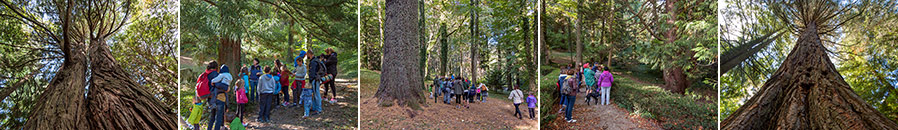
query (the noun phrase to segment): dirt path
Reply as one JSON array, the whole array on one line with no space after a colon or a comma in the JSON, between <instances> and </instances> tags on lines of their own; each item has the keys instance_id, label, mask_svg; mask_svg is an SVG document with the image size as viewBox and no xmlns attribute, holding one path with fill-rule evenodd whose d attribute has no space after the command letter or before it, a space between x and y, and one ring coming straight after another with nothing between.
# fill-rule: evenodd
<instances>
[{"instance_id":1,"label":"dirt path","mask_svg":"<svg viewBox=\"0 0 898 130\"><path fill-rule=\"evenodd\" d=\"M636 116L631 116L629 112L613 103L609 105L594 105L595 101L590 101L590 105L587 105L585 101L585 93L580 93L575 100L574 110L572 114L573 119L577 120L577 122L571 123L567 123L564 119L564 113L556 113L557 117L549 123L549 126L543 128L564 129L607 129L616 130L647 129L651 130L656 129L661 129L656 122ZM557 112L562 108L561 105L555 104L553 110ZM580 91L585 92L585 89Z\"/></svg>"},{"instance_id":2,"label":"dirt path","mask_svg":"<svg viewBox=\"0 0 898 130\"><path fill-rule=\"evenodd\" d=\"M456 108L454 102L452 104L434 103L434 98L426 98L429 105L422 107L422 110L412 110L411 108L395 106L387 107L381 107L377 106L376 99L369 95L363 95L361 106L361 129L538 129L538 115L532 119L528 119L529 113L524 104L520 106L524 119L519 119L513 116L514 112L514 107L511 101L494 98L488 98L486 102L469 103L470 108ZM534 109L534 113L539 114L538 109Z\"/></svg>"},{"instance_id":3,"label":"dirt path","mask_svg":"<svg viewBox=\"0 0 898 130\"><path fill-rule=\"evenodd\" d=\"M292 130L299 129L356 129L358 104L357 95L358 91L357 86L355 81L338 80L336 84L338 91L336 98L338 102L332 104L323 101L322 106L325 112L323 113L303 119L302 117L304 112L301 106L293 107L287 107L279 106L273 109L271 115L271 122L266 123L262 123L255 121L258 117L258 108L248 110L245 121L248 125L247 129L262 129L266 130L277 129L288 129ZM321 87L321 92L323 92L325 88Z\"/></svg>"}]
</instances>

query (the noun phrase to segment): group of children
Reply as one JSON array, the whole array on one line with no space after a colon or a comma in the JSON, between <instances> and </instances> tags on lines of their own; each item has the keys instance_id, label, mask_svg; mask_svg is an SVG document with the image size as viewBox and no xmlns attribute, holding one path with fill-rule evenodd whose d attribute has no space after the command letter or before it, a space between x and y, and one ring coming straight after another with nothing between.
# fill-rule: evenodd
<instances>
[{"instance_id":1,"label":"group of children","mask_svg":"<svg viewBox=\"0 0 898 130\"><path fill-rule=\"evenodd\" d=\"M609 105L610 91L614 78L607 66L602 67L600 64L596 63L592 64L587 63L582 65L583 67L579 69L572 64L566 67L562 66L558 81L556 83L559 92L562 108L558 113L565 112L565 120L570 123L577 122L571 116L575 100L581 86L586 87L587 89L587 95L585 100L588 105L591 98L596 104Z\"/></svg>"},{"instance_id":2,"label":"group of children","mask_svg":"<svg viewBox=\"0 0 898 130\"><path fill-rule=\"evenodd\" d=\"M223 65L219 68L219 64L215 61L208 63L205 72L197 79L197 98L193 99L197 106L207 102L212 114L207 129L219 130L224 124L224 115L226 111L228 99L226 95L230 90L234 90L237 106L237 117L244 128L246 124L243 120L246 113L245 106L251 101L259 104L258 122L270 122L271 111L280 104L285 107L294 107L301 104L304 111L303 118L323 112L321 104L322 97L318 88L324 83L333 84L334 80L336 64L336 53L331 49L327 49L325 54L315 57L311 51L307 53L303 51L293 59L294 68L291 72L281 61L276 59L273 67L262 67L258 59L253 59L253 64L249 67L244 66L240 68L237 81L231 82L233 78L227 65ZM194 129L198 129L198 117L191 114L190 120L197 120L189 122L194 125ZM334 92L329 102L335 103L336 89L332 86L328 90ZM290 92L291 88L293 99L291 103L290 99ZM309 65L303 62L308 57ZM305 87L308 82L310 87Z\"/></svg>"},{"instance_id":3,"label":"group of children","mask_svg":"<svg viewBox=\"0 0 898 130\"><path fill-rule=\"evenodd\" d=\"M456 109L463 107L469 108L468 103L474 103L477 101L482 102L486 102L486 100L489 95L489 89L485 84L481 83L478 85L474 85L468 80L462 77L450 76L437 76L434 80L433 84L431 84L431 97L434 98L434 103L438 102L441 95L443 96L442 102L446 104L451 104L453 98L455 99ZM523 117L519 109L520 104L526 101L530 111L530 119L535 119L535 109L537 101L536 97L532 93L528 93L529 95L525 101L523 94L516 84L508 98L513 101L515 108L515 112L514 116L517 116L520 120Z\"/></svg>"}]
</instances>

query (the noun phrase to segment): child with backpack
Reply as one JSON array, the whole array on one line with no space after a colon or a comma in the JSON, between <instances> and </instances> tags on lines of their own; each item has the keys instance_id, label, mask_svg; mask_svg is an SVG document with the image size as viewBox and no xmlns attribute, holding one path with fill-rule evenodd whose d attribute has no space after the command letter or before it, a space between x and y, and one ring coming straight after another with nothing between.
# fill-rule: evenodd
<instances>
[{"instance_id":1,"label":"child with backpack","mask_svg":"<svg viewBox=\"0 0 898 130\"><path fill-rule=\"evenodd\" d=\"M528 92L528 96L529 95L526 100L527 101L529 110L530 118L532 121L535 117L535 113L534 110L536 106L537 102L537 100L535 96L534 96L532 92Z\"/></svg>"},{"instance_id":2,"label":"child with backpack","mask_svg":"<svg viewBox=\"0 0 898 130\"><path fill-rule=\"evenodd\" d=\"M302 93L302 89L305 88L306 81L305 80L306 73L307 69L305 63L303 62L303 58L305 54L305 51L301 51L299 56L295 57L294 60L294 68L293 72L294 82L292 86L292 90L294 98L293 101L293 106L297 106L297 104L301 104L302 103L300 98Z\"/></svg>"}]
</instances>

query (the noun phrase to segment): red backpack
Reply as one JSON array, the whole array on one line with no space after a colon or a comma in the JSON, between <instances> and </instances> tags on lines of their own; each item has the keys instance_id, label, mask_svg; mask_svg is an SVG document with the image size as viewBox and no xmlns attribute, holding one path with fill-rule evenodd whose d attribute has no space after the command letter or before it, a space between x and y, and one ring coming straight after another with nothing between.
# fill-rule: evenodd
<instances>
[{"instance_id":1,"label":"red backpack","mask_svg":"<svg viewBox=\"0 0 898 130\"><path fill-rule=\"evenodd\" d=\"M208 74L212 72L214 70L207 70L202 74L200 75L197 81L196 86L196 93L198 97L204 97L210 94L209 82L211 82L208 79Z\"/></svg>"}]
</instances>

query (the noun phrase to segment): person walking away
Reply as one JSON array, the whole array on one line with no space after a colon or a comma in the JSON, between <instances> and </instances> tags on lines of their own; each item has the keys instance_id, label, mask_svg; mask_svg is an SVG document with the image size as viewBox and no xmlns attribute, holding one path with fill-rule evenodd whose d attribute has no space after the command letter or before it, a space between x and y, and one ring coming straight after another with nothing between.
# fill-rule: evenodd
<instances>
[{"instance_id":1,"label":"person walking away","mask_svg":"<svg viewBox=\"0 0 898 130\"><path fill-rule=\"evenodd\" d=\"M565 94L566 99L565 110L565 118L568 123L572 123L577 121L573 119L572 118L572 113L575 100L577 94L579 89L579 85L577 83L577 78L572 76L568 76L565 81L564 87L563 85L562 88L562 93ZM576 70L568 70L568 74L573 76L576 72Z\"/></svg>"},{"instance_id":2,"label":"person walking away","mask_svg":"<svg viewBox=\"0 0 898 130\"><path fill-rule=\"evenodd\" d=\"M602 96L601 100L603 105L609 105L610 103L609 99L610 95L610 91L612 84L614 80L613 76L610 71L610 69L606 66L602 69L604 70L600 76L600 85L602 93L601 97Z\"/></svg>"},{"instance_id":3,"label":"person walking away","mask_svg":"<svg viewBox=\"0 0 898 130\"><path fill-rule=\"evenodd\" d=\"M450 104L451 100L451 96L453 95L452 90L452 81L451 83L452 77L450 76L448 76L442 81L444 85L443 89L442 89L444 93L444 97L443 100L445 104Z\"/></svg>"},{"instance_id":4,"label":"person walking away","mask_svg":"<svg viewBox=\"0 0 898 130\"><path fill-rule=\"evenodd\" d=\"M321 77L325 76L326 72L326 67L320 56L314 56L313 51L308 51L307 56L311 57L309 65L309 70L307 74L309 79L309 82L314 95L314 99L312 102L312 111L313 111L312 115L316 115L323 111L321 107L321 99L322 97L320 93L320 85L322 84Z\"/></svg>"},{"instance_id":5,"label":"person walking away","mask_svg":"<svg viewBox=\"0 0 898 130\"><path fill-rule=\"evenodd\" d=\"M203 105L205 100L206 104L209 104L207 100L208 99L214 94L210 94L210 89L211 85L209 75L214 72L217 73L217 62L213 61L209 63L208 64L206 69L197 79L195 89L195 97L193 100L194 104L199 105ZM194 122L190 122L193 126L194 129L200 129L199 123L198 119ZM206 109L209 110L211 109Z\"/></svg>"},{"instance_id":6,"label":"person walking away","mask_svg":"<svg viewBox=\"0 0 898 130\"><path fill-rule=\"evenodd\" d=\"M527 101L529 110L530 118L532 121L535 117L535 113L534 111L537 103L537 99L536 98L531 91L527 94L529 95L526 100Z\"/></svg>"},{"instance_id":7,"label":"person walking away","mask_svg":"<svg viewBox=\"0 0 898 130\"><path fill-rule=\"evenodd\" d=\"M515 116L519 118L520 119L522 119L522 114L519 109L520 104L523 102L524 98L522 93L520 89L519 91L519 85L515 85L514 88L509 95L508 99L511 99L513 102L514 107L515 105L515 112L513 116Z\"/></svg>"},{"instance_id":8,"label":"person walking away","mask_svg":"<svg viewBox=\"0 0 898 130\"><path fill-rule=\"evenodd\" d=\"M337 54L332 48L328 48L325 55L326 59L324 60L325 62L326 68L330 68L326 70L326 73L335 77L337 76L337 67L338 61ZM334 78L325 82L325 96L327 92L331 92L333 94L332 95L329 101L332 102L336 102L335 96L336 97L337 96Z\"/></svg>"},{"instance_id":9,"label":"person walking away","mask_svg":"<svg viewBox=\"0 0 898 130\"><path fill-rule=\"evenodd\" d=\"M294 98L293 103L294 101L293 106L297 106L297 104L300 104L302 100L300 98L302 93L302 89L305 88L305 84L306 84L305 78L307 71L307 67L303 60L303 58L306 52L305 51L301 51L299 56L295 57L294 60L294 69L292 73L293 73L294 81L292 88L294 90L292 90Z\"/></svg>"},{"instance_id":10,"label":"person walking away","mask_svg":"<svg viewBox=\"0 0 898 130\"><path fill-rule=\"evenodd\" d=\"M258 102L259 100L259 94L260 94L258 90L258 80L261 75L263 75L262 68L259 64L260 63L258 59L254 57L253 61L253 65L250 66L249 71L249 79L250 85L249 94L248 96L250 100Z\"/></svg>"}]
</instances>

